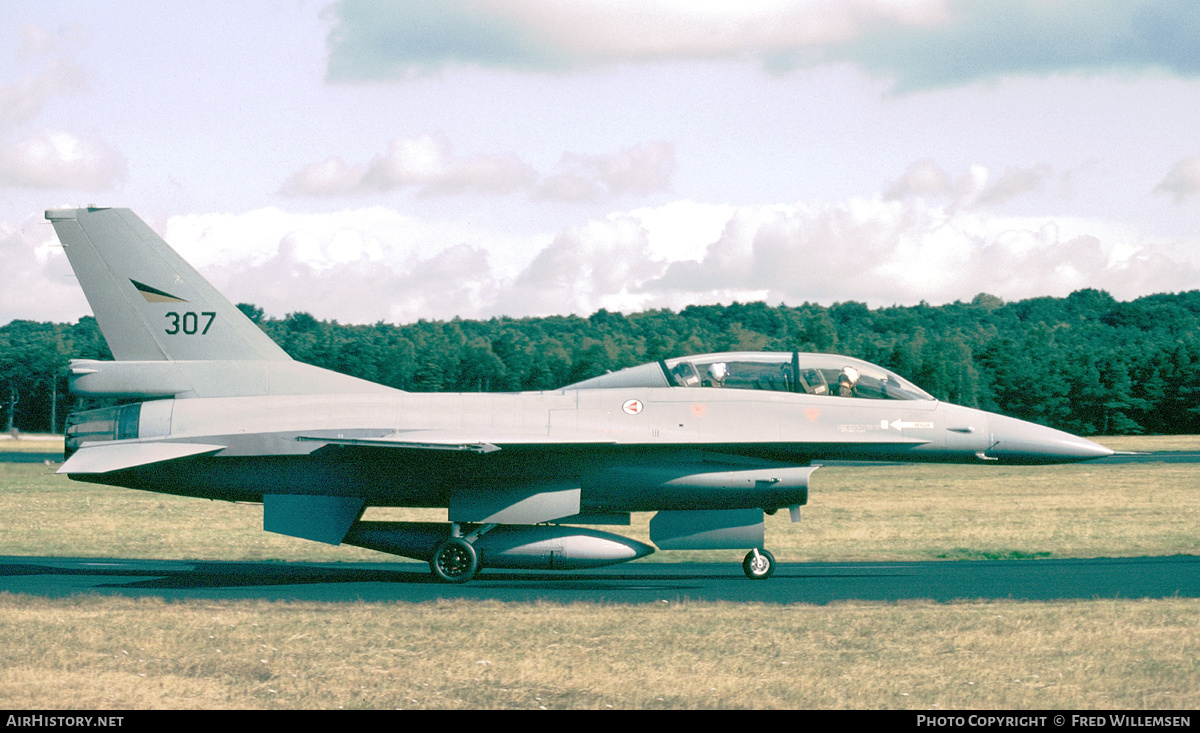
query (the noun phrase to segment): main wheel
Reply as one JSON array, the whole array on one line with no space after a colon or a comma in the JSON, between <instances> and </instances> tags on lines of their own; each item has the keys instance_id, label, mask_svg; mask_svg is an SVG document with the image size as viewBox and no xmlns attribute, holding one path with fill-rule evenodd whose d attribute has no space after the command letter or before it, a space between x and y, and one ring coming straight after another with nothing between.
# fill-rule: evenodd
<instances>
[{"instance_id":1,"label":"main wheel","mask_svg":"<svg viewBox=\"0 0 1200 733\"><path fill-rule=\"evenodd\" d=\"M764 549L751 549L743 561L743 570L750 579L765 579L771 577L776 567L776 561L772 554Z\"/></svg>"},{"instance_id":2,"label":"main wheel","mask_svg":"<svg viewBox=\"0 0 1200 733\"><path fill-rule=\"evenodd\" d=\"M478 570L478 556L473 546L468 542L461 538L452 537L439 543L435 548L430 562L430 566L433 573L439 580L452 583L463 583L474 577Z\"/></svg>"}]
</instances>

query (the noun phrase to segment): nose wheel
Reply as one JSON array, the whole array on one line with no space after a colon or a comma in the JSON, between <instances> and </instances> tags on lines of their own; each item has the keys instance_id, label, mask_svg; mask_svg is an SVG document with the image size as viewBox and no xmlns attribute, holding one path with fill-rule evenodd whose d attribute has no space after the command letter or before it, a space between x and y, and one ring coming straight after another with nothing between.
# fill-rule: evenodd
<instances>
[{"instance_id":1,"label":"nose wheel","mask_svg":"<svg viewBox=\"0 0 1200 733\"><path fill-rule=\"evenodd\" d=\"M742 564L745 574L752 579L765 579L772 576L776 567L776 561L772 554L764 549L754 548L747 554Z\"/></svg>"},{"instance_id":2,"label":"nose wheel","mask_svg":"<svg viewBox=\"0 0 1200 733\"><path fill-rule=\"evenodd\" d=\"M430 563L431 570L436 577L443 582L456 583L463 583L474 577L479 568L478 554L472 545L462 537L452 537L436 544Z\"/></svg>"}]
</instances>

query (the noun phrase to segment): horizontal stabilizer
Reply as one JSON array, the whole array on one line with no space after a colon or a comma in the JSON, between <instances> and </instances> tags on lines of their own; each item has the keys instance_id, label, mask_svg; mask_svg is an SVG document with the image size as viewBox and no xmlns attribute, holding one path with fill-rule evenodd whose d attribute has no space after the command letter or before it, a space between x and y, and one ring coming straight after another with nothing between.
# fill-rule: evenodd
<instances>
[{"instance_id":1,"label":"horizontal stabilizer","mask_svg":"<svg viewBox=\"0 0 1200 733\"><path fill-rule=\"evenodd\" d=\"M58 469L57 473L66 474L100 474L197 455L223 450L227 446L207 444L153 442L155 443L111 443L86 446L78 450Z\"/></svg>"}]
</instances>

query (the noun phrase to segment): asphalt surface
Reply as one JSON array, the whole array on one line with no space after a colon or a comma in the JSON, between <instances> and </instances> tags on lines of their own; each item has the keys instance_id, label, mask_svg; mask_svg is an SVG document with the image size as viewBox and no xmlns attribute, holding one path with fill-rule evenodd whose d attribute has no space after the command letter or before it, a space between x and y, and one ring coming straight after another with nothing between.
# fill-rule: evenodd
<instances>
[{"instance_id":1,"label":"asphalt surface","mask_svg":"<svg viewBox=\"0 0 1200 733\"><path fill-rule=\"evenodd\" d=\"M0 591L47 597L92 594L134 597L153 596L171 600L196 599L250 599L337 602L370 601L424 601L455 598L508 601L639 603L710 601L825 604L843 600L892 601L925 599L942 602L965 599L1012 599L1044 601L1066 599L1200 597L1200 556L1084 559L781 564L774 577L756 582L743 576L739 563L634 563L586 572L484 571L470 583L450 586L433 580L426 565L412 562L372 563L213 562L0 556Z\"/></svg>"},{"instance_id":2,"label":"asphalt surface","mask_svg":"<svg viewBox=\"0 0 1200 733\"><path fill-rule=\"evenodd\" d=\"M0 463L60 463L64 460L62 451L52 453L40 452L0 451Z\"/></svg>"}]
</instances>

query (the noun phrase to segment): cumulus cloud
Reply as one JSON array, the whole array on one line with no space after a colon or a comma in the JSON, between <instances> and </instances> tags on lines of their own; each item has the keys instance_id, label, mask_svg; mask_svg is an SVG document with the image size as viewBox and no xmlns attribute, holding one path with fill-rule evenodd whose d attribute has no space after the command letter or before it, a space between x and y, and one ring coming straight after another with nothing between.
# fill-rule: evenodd
<instances>
[{"instance_id":1,"label":"cumulus cloud","mask_svg":"<svg viewBox=\"0 0 1200 733\"><path fill-rule=\"evenodd\" d=\"M610 214L552 232L522 235L483 226L427 221L380 207L315 214L297 214L271 208L232 215L171 216L159 228L168 242L235 302L254 302L275 318L298 310L345 323L410 322L414 320L593 313L599 308L626 311L734 301L780 303L864 301L873 306L966 300L983 291L1007 300L1064 295L1081 288L1101 288L1124 300L1148 293L1200 289L1200 241L1162 241L1101 220L1002 216L985 207L960 208L919 197L881 198L736 207L683 202ZM47 224L33 220L0 224L0 257L9 266L0 275L0 323L12 318L73 320L87 312Z\"/></svg>"},{"instance_id":2,"label":"cumulus cloud","mask_svg":"<svg viewBox=\"0 0 1200 733\"><path fill-rule=\"evenodd\" d=\"M57 44L53 34L39 25L28 23L22 26L19 32L20 41L17 51L17 58L21 59L50 54L56 50Z\"/></svg>"},{"instance_id":3,"label":"cumulus cloud","mask_svg":"<svg viewBox=\"0 0 1200 733\"><path fill-rule=\"evenodd\" d=\"M547 314L568 312L589 314L602 307L614 310L637 308L641 298L631 294L638 286L661 271L665 263L653 255L647 232L638 219L627 215L617 215L562 231L529 263L503 292L505 296L494 305L502 312Z\"/></svg>"},{"instance_id":4,"label":"cumulus cloud","mask_svg":"<svg viewBox=\"0 0 1200 733\"><path fill-rule=\"evenodd\" d=\"M778 71L830 62L847 62L892 79L902 91L956 85L1008 75L1163 69L1186 76L1200 75L1200 8L1190 0L1138 0L1098 4L1084 0L908 0L788 0L754 3L620 2L564 3L553 0L449 0L437 3L393 3L382 0L341 0L332 8L336 23L329 36L329 77L335 80L398 79L428 74L456 66L559 71L615 62L754 57Z\"/></svg>"},{"instance_id":5,"label":"cumulus cloud","mask_svg":"<svg viewBox=\"0 0 1200 733\"><path fill-rule=\"evenodd\" d=\"M950 176L931 159L926 159L912 164L898 180L889 185L885 193L885 198L892 200L915 196L933 196L940 197L950 194L953 189L953 182Z\"/></svg>"},{"instance_id":6,"label":"cumulus cloud","mask_svg":"<svg viewBox=\"0 0 1200 733\"><path fill-rule=\"evenodd\" d=\"M1133 244L1103 223L996 217L981 211L954 211L919 200L889 201L874 199L832 204L740 209L700 260L671 262L661 276L641 283L643 293L701 298L715 289L765 298L770 302L864 300L876 305L968 299L976 292L987 291L1008 299L1065 294L1082 287L1104 288L1123 298L1147 292L1194 288L1200 285L1200 270L1194 262L1171 256L1148 244Z\"/></svg>"},{"instance_id":7,"label":"cumulus cloud","mask_svg":"<svg viewBox=\"0 0 1200 733\"><path fill-rule=\"evenodd\" d=\"M59 54L59 40L55 35L37 24L25 24L18 30L18 44L15 56L18 62L14 67L34 67L17 80L7 83L0 81L0 133L33 119L54 97L74 94L86 87L86 73L82 66Z\"/></svg>"},{"instance_id":8,"label":"cumulus cloud","mask_svg":"<svg viewBox=\"0 0 1200 733\"><path fill-rule=\"evenodd\" d=\"M396 261L387 253L380 257L365 256L337 261L312 257L300 237L294 235L283 238L272 256L247 268L229 265L210 269L209 275L231 292L243 293L241 300L252 302L274 315L300 311L346 323L409 322L429 317L450 318L460 313L467 317L483 317L489 314L486 308L498 298L499 275L493 270L485 250L465 244L453 244L427 257L418 256Z\"/></svg>"},{"instance_id":9,"label":"cumulus cloud","mask_svg":"<svg viewBox=\"0 0 1200 733\"><path fill-rule=\"evenodd\" d=\"M409 322L422 318L589 314L600 308L626 311L738 300L792 303L860 300L875 306L968 300L981 291L1009 300L1048 295L1063 296L1079 288L1102 288L1120 298L1200 287L1196 243L1177 243L1178 250L1099 221L1049 217L1003 217L983 209L957 210L921 199L889 200L874 198L827 203L734 207L681 203L617 213L543 235L514 238L504 232L425 222L380 208L325 214L298 215L270 209L234 216L174 217L167 226L168 240L235 300L254 302L276 316L299 309L344 322Z\"/></svg>"},{"instance_id":10,"label":"cumulus cloud","mask_svg":"<svg viewBox=\"0 0 1200 733\"><path fill-rule=\"evenodd\" d=\"M1050 165L1043 163L1030 168L1008 167L996 182L981 192L978 203L983 204L998 204L1027 193L1039 190L1053 177L1054 171Z\"/></svg>"},{"instance_id":11,"label":"cumulus cloud","mask_svg":"<svg viewBox=\"0 0 1200 733\"><path fill-rule=\"evenodd\" d=\"M528 163L513 154L460 156L454 154L448 139L441 134L428 134L413 138L397 138L390 143L387 151L374 157L368 165L351 165L336 157L308 165L288 178L281 189L283 193L294 196L345 196L408 189L422 196L457 195L467 193L501 195L522 191L538 198L568 201L593 201L629 194L643 194L668 188L674 168L674 149L667 143L646 143L608 156L564 155L556 171L542 178Z\"/></svg>"},{"instance_id":12,"label":"cumulus cloud","mask_svg":"<svg viewBox=\"0 0 1200 733\"><path fill-rule=\"evenodd\" d=\"M0 185L44 189L61 188L99 190L110 189L125 178L125 162L122 156L102 141L77 136L71 133L47 128L31 138L0 148Z\"/></svg>"},{"instance_id":13,"label":"cumulus cloud","mask_svg":"<svg viewBox=\"0 0 1200 733\"><path fill-rule=\"evenodd\" d=\"M323 161L310 164L290 176L285 182L281 189L283 193L296 196L324 196L347 195L361 192L363 188L363 177L367 168L360 166L351 166L339 157L331 157Z\"/></svg>"},{"instance_id":14,"label":"cumulus cloud","mask_svg":"<svg viewBox=\"0 0 1200 733\"><path fill-rule=\"evenodd\" d=\"M85 73L79 65L64 59L56 59L47 64L39 73L26 76L10 84L0 83L0 131L10 129L33 118L56 96L73 94L84 87Z\"/></svg>"},{"instance_id":15,"label":"cumulus cloud","mask_svg":"<svg viewBox=\"0 0 1200 733\"><path fill-rule=\"evenodd\" d=\"M886 186L884 200L901 200L914 197L949 201L951 210L967 207L999 205L1027 193L1039 190L1052 183L1067 185L1077 171L1070 171L1058 175L1050 164L1040 163L1030 167L1008 167L998 179L991 183L991 172L982 165L972 165L967 172L954 179L930 158L911 164L898 180Z\"/></svg>"},{"instance_id":16,"label":"cumulus cloud","mask_svg":"<svg viewBox=\"0 0 1200 733\"><path fill-rule=\"evenodd\" d=\"M75 322L79 317L90 313L90 309L75 279L49 222L39 213L10 221L0 220L0 262L5 263L0 269L0 325L16 319L62 322Z\"/></svg>"},{"instance_id":17,"label":"cumulus cloud","mask_svg":"<svg viewBox=\"0 0 1200 733\"><path fill-rule=\"evenodd\" d=\"M442 135L427 134L416 138L397 138L390 143L387 151L374 157L367 166L350 165L337 157L309 165L289 177L282 189L285 194L318 196L361 194L399 189L413 189L423 196L471 193L505 194L531 184L535 176L533 169L514 155L460 157L453 154L448 140Z\"/></svg>"},{"instance_id":18,"label":"cumulus cloud","mask_svg":"<svg viewBox=\"0 0 1200 733\"><path fill-rule=\"evenodd\" d=\"M117 152L100 140L46 127L38 133L23 140L0 140L0 186L44 189L59 188L98 190L109 188L124 178L125 162ZM16 57L20 66L40 64L40 68L10 83L0 82L0 134L11 134L36 117L55 97L73 94L85 88L86 74L83 67L57 53L59 44L56 36L38 25L26 24L20 30Z\"/></svg>"},{"instance_id":19,"label":"cumulus cloud","mask_svg":"<svg viewBox=\"0 0 1200 733\"><path fill-rule=\"evenodd\" d=\"M414 186L424 195L453 194L468 192L500 194L509 193L530 183L534 177L533 170L515 155L455 157L451 154L449 141L443 135L424 135L415 139L397 139L392 141L387 152L373 159L363 175L362 185L381 190Z\"/></svg>"},{"instance_id":20,"label":"cumulus cloud","mask_svg":"<svg viewBox=\"0 0 1200 733\"><path fill-rule=\"evenodd\" d=\"M102 141L55 129L46 128L25 140L0 139L0 186L42 189L64 188L88 190L109 189L124 178L125 162L122 156ZM38 25L26 24L20 30L16 57L19 65L41 64L40 70L26 74L12 83L0 82L0 135L13 134L38 115L54 97L74 94L85 87L86 74L82 67L57 53L59 44L56 36Z\"/></svg>"},{"instance_id":21,"label":"cumulus cloud","mask_svg":"<svg viewBox=\"0 0 1200 733\"><path fill-rule=\"evenodd\" d=\"M1180 203L1190 196L1200 194L1200 156L1179 160L1157 186L1154 191L1172 194L1176 202Z\"/></svg>"},{"instance_id":22,"label":"cumulus cloud","mask_svg":"<svg viewBox=\"0 0 1200 733\"><path fill-rule=\"evenodd\" d=\"M161 229L164 239L235 302L253 302L275 317L299 310L349 323L410 322L420 318L487 317L500 295L496 289L510 282L549 241L549 235L521 236L458 222L424 221L381 206L325 213L297 214L270 207L239 214L208 214L170 217Z\"/></svg>"},{"instance_id":23,"label":"cumulus cloud","mask_svg":"<svg viewBox=\"0 0 1200 733\"><path fill-rule=\"evenodd\" d=\"M535 195L540 198L570 201L597 200L632 193L641 195L668 188L675 168L674 146L661 142L640 145L609 156L582 155L570 153L563 155L557 171L544 179L538 187Z\"/></svg>"}]
</instances>

